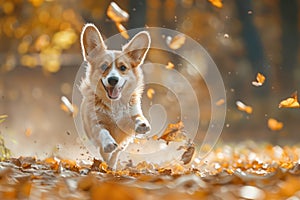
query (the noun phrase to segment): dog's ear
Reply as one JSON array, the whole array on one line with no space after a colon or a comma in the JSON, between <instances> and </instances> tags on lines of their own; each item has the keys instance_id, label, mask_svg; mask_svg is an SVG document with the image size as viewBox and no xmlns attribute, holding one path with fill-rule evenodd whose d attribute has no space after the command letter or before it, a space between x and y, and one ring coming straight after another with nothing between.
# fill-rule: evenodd
<instances>
[{"instance_id":1,"label":"dog's ear","mask_svg":"<svg viewBox=\"0 0 300 200\"><path fill-rule=\"evenodd\" d=\"M136 35L124 46L123 46L122 50L127 54L134 60L135 64L135 66L137 66L143 62L149 49L151 41L149 33L145 31L142 31Z\"/></svg>"},{"instance_id":2,"label":"dog's ear","mask_svg":"<svg viewBox=\"0 0 300 200\"><path fill-rule=\"evenodd\" d=\"M96 26L92 24L86 24L83 28L81 35L81 44L82 52L84 60L86 60L87 57L91 52L94 49L98 46L101 48L105 49L107 48L106 45L105 45L101 35Z\"/></svg>"}]
</instances>

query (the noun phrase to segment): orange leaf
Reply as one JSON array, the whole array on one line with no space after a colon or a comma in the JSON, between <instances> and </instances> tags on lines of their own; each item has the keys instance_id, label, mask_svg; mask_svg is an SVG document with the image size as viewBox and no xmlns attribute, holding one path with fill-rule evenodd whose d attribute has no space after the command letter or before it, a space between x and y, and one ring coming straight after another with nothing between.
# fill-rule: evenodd
<instances>
[{"instance_id":1,"label":"orange leaf","mask_svg":"<svg viewBox=\"0 0 300 200\"><path fill-rule=\"evenodd\" d=\"M279 108L299 108L300 106L299 101L298 103L297 91L295 92L291 95L291 97L281 101L279 105Z\"/></svg>"},{"instance_id":2,"label":"orange leaf","mask_svg":"<svg viewBox=\"0 0 300 200\"><path fill-rule=\"evenodd\" d=\"M117 23L124 22L128 21L129 17L129 14L125 11L120 8L115 2L111 2L107 10L107 16L115 22Z\"/></svg>"},{"instance_id":3,"label":"orange leaf","mask_svg":"<svg viewBox=\"0 0 300 200\"><path fill-rule=\"evenodd\" d=\"M25 135L28 137L31 136L32 132L33 131L29 128L28 127L25 131Z\"/></svg>"},{"instance_id":4,"label":"orange leaf","mask_svg":"<svg viewBox=\"0 0 300 200\"><path fill-rule=\"evenodd\" d=\"M266 79L264 75L260 73L257 73L256 80L257 81L252 81L252 85L257 86L257 87L262 86L265 81L265 79Z\"/></svg>"},{"instance_id":5,"label":"orange leaf","mask_svg":"<svg viewBox=\"0 0 300 200\"><path fill-rule=\"evenodd\" d=\"M252 107L250 106L245 105L244 103L240 101L236 101L237 108L241 111L243 111L249 114L251 114L253 111Z\"/></svg>"},{"instance_id":6,"label":"orange leaf","mask_svg":"<svg viewBox=\"0 0 300 200\"><path fill-rule=\"evenodd\" d=\"M222 8L223 6L223 4L221 0L209 0L210 3L214 6L218 8Z\"/></svg>"},{"instance_id":7,"label":"orange leaf","mask_svg":"<svg viewBox=\"0 0 300 200\"><path fill-rule=\"evenodd\" d=\"M185 35L181 34L179 34L173 37L173 38L170 36L169 36L166 38L166 42L170 48L174 50L178 49L184 44L186 39Z\"/></svg>"},{"instance_id":8,"label":"orange leaf","mask_svg":"<svg viewBox=\"0 0 300 200\"><path fill-rule=\"evenodd\" d=\"M150 99L152 99L154 94L155 94L155 90L151 88L150 87L147 91L147 97Z\"/></svg>"},{"instance_id":9,"label":"orange leaf","mask_svg":"<svg viewBox=\"0 0 300 200\"><path fill-rule=\"evenodd\" d=\"M168 62L167 67L166 65L166 69L174 69L174 64L172 62Z\"/></svg>"},{"instance_id":10,"label":"orange leaf","mask_svg":"<svg viewBox=\"0 0 300 200\"><path fill-rule=\"evenodd\" d=\"M120 23L117 23L116 21L116 25L118 30L122 36L123 37L126 39L129 39L129 36L125 27Z\"/></svg>"},{"instance_id":11,"label":"orange leaf","mask_svg":"<svg viewBox=\"0 0 300 200\"><path fill-rule=\"evenodd\" d=\"M270 118L268 121L268 126L271 130L276 131L278 131L282 129L283 127L283 123L276 120L277 119Z\"/></svg>"},{"instance_id":12,"label":"orange leaf","mask_svg":"<svg viewBox=\"0 0 300 200\"><path fill-rule=\"evenodd\" d=\"M217 101L216 104L218 106L220 106L224 104L225 102L225 100L223 99L221 99Z\"/></svg>"},{"instance_id":13,"label":"orange leaf","mask_svg":"<svg viewBox=\"0 0 300 200\"><path fill-rule=\"evenodd\" d=\"M173 124L169 124L168 126L162 135L162 136L158 138L161 139L165 140L167 144L171 141L179 142L185 140L186 138L186 137L183 131L181 130L185 127L184 126L182 121L177 122L179 123Z\"/></svg>"}]
</instances>

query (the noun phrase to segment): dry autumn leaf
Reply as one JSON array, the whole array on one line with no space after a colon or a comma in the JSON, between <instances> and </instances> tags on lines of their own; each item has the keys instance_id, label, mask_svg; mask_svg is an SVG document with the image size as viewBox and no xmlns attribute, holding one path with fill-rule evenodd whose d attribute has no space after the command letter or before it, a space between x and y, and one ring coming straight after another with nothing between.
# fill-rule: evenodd
<instances>
[{"instance_id":1,"label":"dry autumn leaf","mask_svg":"<svg viewBox=\"0 0 300 200\"><path fill-rule=\"evenodd\" d=\"M244 103L240 101L236 101L237 108L241 111L243 111L249 114L251 114L253 111L252 107L250 106L245 105Z\"/></svg>"},{"instance_id":2,"label":"dry autumn leaf","mask_svg":"<svg viewBox=\"0 0 300 200\"><path fill-rule=\"evenodd\" d=\"M9 115L0 115L0 123L2 123L8 116Z\"/></svg>"},{"instance_id":3,"label":"dry autumn leaf","mask_svg":"<svg viewBox=\"0 0 300 200\"><path fill-rule=\"evenodd\" d=\"M77 107L71 103L67 97L63 96L61 98L62 104L60 106L62 110L73 115L73 116L77 116L76 115L78 111Z\"/></svg>"},{"instance_id":4,"label":"dry autumn leaf","mask_svg":"<svg viewBox=\"0 0 300 200\"><path fill-rule=\"evenodd\" d=\"M115 2L111 2L107 10L107 16L115 22L117 23L124 22L128 21L129 17L129 14L125 11L120 8Z\"/></svg>"},{"instance_id":5,"label":"dry autumn leaf","mask_svg":"<svg viewBox=\"0 0 300 200\"><path fill-rule=\"evenodd\" d=\"M29 128L28 127L25 131L25 135L28 137L30 137L32 133L32 130Z\"/></svg>"},{"instance_id":6,"label":"dry autumn leaf","mask_svg":"<svg viewBox=\"0 0 300 200\"><path fill-rule=\"evenodd\" d=\"M223 4L221 0L208 0L212 5L218 8L222 8L223 6Z\"/></svg>"},{"instance_id":7,"label":"dry autumn leaf","mask_svg":"<svg viewBox=\"0 0 300 200\"><path fill-rule=\"evenodd\" d=\"M167 144L172 141L177 142L178 142L182 141L186 139L186 137L183 131L184 126L182 121L179 122L175 124L169 124L165 131L164 132L161 137L157 138L160 139L162 139L166 141Z\"/></svg>"},{"instance_id":8,"label":"dry autumn leaf","mask_svg":"<svg viewBox=\"0 0 300 200\"><path fill-rule=\"evenodd\" d=\"M256 86L257 87L262 86L264 84L265 80L266 79L264 75L260 73L257 73L256 80L257 81L252 81L252 85Z\"/></svg>"},{"instance_id":9,"label":"dry autumn leaf","mask_svg":"<svg viewBox=\"0 0 300 200\"><path fill-rule=\"evenodd\" d=\"M279 108L299 108L300 106L299 101L298 103L297 91L295 92L291 95L291 97L281 101L279 104Z\"/></svg>"},{"instance_id":10,"label":"dry autumn leaf","mask_svg":"<svg viewBox=\"0 0 300 200\"><path fill-rule=\"evenodd\" d=\"M273 130L274 131L278 131L282 129L283 127L283 123L276 120L277 119L271 118L269 119L268 120L268 125L269 129Z\"/></svg>"},{"instance_id":11,"label":"dry autumn leaf","mask_svg":"<svg viewBox=\"0 0 300 200\"><path fill-rule=\"evenodd\" d=\"M183 161L184 165L185 165L191 162L192 158L194 157L195 151L195 147L193 146L189 146L183 154L182 153L181 161Z\"/></svg>"},{"instance_id":12,"label":"dry autumn leaf","mask_svg":"<svg viewBox=\"0 0 300 200\"><path fill-rule=\"evenodd\" d=\"M171 36L167 36L166 38L166 42L170 48L174 50L178 49L184 44L186 39L185 35L181 34L179 34L177 35L172 38Z\"/></svg>"},{"instance_id":13,"label":"dry autumn leaf","mask_svg":"<svg viewBox=\"0 0 300 200\"><path fill-rule=\"evenodd\" d=\"M168 62L167 66L166 64L166 69L174 69L174 64L172 62Z\"/></svg>"},{"instance_id":14,"label":"dry autumn leaf","mask_svg":"<svg viewBox=\"0 0 300 200\"><path fill-rule=\"evenodd\" d=\"M155 90L151 88L150 87L147 91L147 97L150 99L152 99L155 93Z\"/></svg>"},{"instance_id":15,"label":"dry autumn leaf","mask_svg":"<svg viewBox=\"0 0 300 200\"><path fill-rule=\"evenodd\" d=\"M224 104L225 102L225 100L223 99L221 99L217 101L216 104L218 106L220 106Z\"/></svg>"},{"instance_id":16,"label":"dry autumn leaf","mask_svg":"<svg viewBox=\"0 0 300 200\"><path fill-rule=\"evenodd\" d=\"M120 23L116 23L118 22L114 23L116 24L118 30L122 36L123 37L126 39L129 39L129 36L125 27Z\"/></svg>"}]
</instances>

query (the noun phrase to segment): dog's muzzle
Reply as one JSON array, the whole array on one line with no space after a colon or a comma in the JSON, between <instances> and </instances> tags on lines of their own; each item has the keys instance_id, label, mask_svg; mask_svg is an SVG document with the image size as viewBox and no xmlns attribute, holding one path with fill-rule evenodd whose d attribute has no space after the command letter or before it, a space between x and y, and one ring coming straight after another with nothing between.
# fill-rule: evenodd
<instances>
[{"instance_id":1,"label":"dog's muzzle","mask_svg":"<svg viewBox=\"0 0 300 200\"><path fill-rule=\"evenodd\" d=\"M109 98L114 100L119 98L121 94L121 92L126 82L125 80L124 84L120 87L116 86L117 85L111 86L112 85L106 86L105 85L101 79L102 84L106 91Z\"/></svg>"}]
</instances>

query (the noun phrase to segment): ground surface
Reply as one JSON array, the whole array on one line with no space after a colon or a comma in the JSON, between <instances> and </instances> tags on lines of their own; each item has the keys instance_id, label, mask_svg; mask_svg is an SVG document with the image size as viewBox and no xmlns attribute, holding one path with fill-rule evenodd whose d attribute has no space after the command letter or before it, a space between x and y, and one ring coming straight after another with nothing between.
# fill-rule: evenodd
<instances>
[{"instance_id":1,"label":"ground surface","mask_svg":"<svg viewBox=\"0 0 300 200\"><path fill-rule=\"evenodd\" d=\"M32 157L11 158L0 162L0 199L117 199L232 199L300 199L300 165L299 161L300 147L282 147L269 145L259 146L252 143L241 145L219 147L202 161L194 162L188 165L183 165L179 162L161 168L146 162L139 163L136 167L129 164L122 170L113 172L108 169L106 164L96 159L93 163L78 163L57 158L49 158L42 161Z\"/></svg>"}]
</instances>

